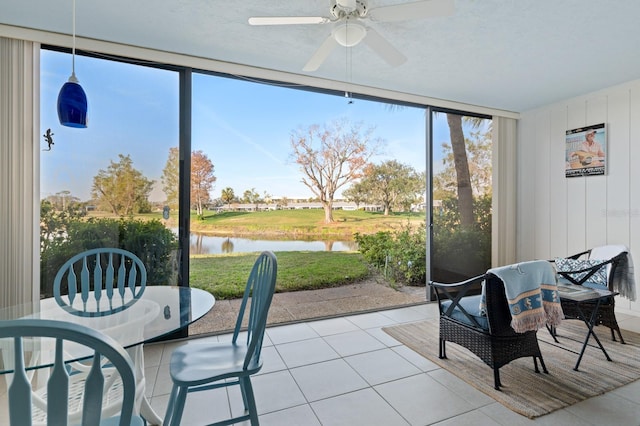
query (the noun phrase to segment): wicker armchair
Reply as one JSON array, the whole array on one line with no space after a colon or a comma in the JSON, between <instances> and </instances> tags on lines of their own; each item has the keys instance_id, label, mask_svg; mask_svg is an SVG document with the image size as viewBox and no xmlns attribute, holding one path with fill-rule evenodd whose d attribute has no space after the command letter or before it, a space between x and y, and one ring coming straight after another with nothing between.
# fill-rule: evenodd
<instances>
[{"instance_id":1,"label":"wicker armchair","mask_svg":"<svg viewBox=\"0 0 640 426\"><path fill-rule=\"evenodd\" d=\"M533 357L535 371L539 373L538 358L544 372L548 373L538 344L536 331L529 331L522 333L516 333L511 326L511 316L502 281L495 275L488 273L458 283L448 284L430 282L430 286L434 289L440 309L440 319L439 358L446 358L446 349L445 345L447 341L463 346L475 354L494 371L494 388L499 391L501 385L499 369L513 360L524 357ZM485 295L486 315L482 315L480 308L481 295L466 296L468 290L485 280Z\"/></svg>"},{"instance_id":2,"label":"wicker armchair","mask_svg":"<svg viewBox=\"0 0 640 426\"><path fill-rule=\"evenodd\" d=\"M578 260L580 259L591 260L591 264L584 264L573 269L557 269L559 281L565 280L571 283L593 288L608 289L612 291L618 291L614 286L614 278L621 263L627 262L628 251L623 251L608 259L597 260L592 254L593 249L568 256L568 259ZM616 332L621 343L625 344L615 314L615 298L611 297L601 302L596 320L595 325L602 325L610 329L612 341L616 341ZM577 306L578 301L562 300L562 307L566 319L581 319L581 311L588 320L591 316L596 303L580 302L580 311ZM604 274L605 284L595 282L594 277L599 273ZM556 264L560 259L555 259Z\"/></svg>"}]
</instances>

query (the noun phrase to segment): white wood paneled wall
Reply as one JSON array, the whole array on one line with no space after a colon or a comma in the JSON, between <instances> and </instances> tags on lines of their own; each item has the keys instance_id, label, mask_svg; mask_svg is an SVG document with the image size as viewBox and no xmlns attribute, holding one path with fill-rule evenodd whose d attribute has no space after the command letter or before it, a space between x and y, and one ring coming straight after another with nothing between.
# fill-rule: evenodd
<instances>
[{"instance_id":1,"label":"white wood paneled wall","mask_svg":"<svg viewBox=\"0 0 640 426\"><path fill-rule=\"evenodd\" d=\"M623 244L630 248L636 271L640 271L640 80L638 80L523 113L518 126L518 167L517 224L518 228L517 255L518 261L563 257L598 245L609 244ZM603 122L607 124L607 173L603 176L565 178L564 174L565 130ZM640 302L629 302L622 298L619 303L624 308L640 312ZM636 272L636 286L640 281L640 274Z\"/></svg>"}]
</instances>

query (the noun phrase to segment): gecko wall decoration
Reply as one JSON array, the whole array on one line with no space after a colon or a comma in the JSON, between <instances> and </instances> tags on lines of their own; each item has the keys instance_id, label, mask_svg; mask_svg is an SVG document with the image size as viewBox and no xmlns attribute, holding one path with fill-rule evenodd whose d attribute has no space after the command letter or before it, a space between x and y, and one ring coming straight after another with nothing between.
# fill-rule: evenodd
<instances>
[{"instance_id":1,"label":"gecko wall decoration","mask_svg":"<svg viewBox=\"0 0 640 426\"><path fill-rule=\"evenodd\" d=\"M43 136L48 145L48 149L43 149L43 151L49 151L51 150L53 145L54 145L53 137L54 133L52 133L50 128L48 128L46 132Z\"/></svg>"}]
</instances>

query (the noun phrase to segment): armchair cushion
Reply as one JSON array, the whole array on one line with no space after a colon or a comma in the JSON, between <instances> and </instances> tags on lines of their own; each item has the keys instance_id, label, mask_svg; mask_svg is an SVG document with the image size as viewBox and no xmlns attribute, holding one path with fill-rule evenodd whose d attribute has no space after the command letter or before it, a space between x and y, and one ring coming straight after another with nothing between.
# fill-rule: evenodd
<instances>
[{"instance_id":1,"label":"armchair cushion","mask_svg":"<svg viewBox=\"0 0 640 426\"><path fill-rule=\"evenodd\" d=\"M467 296L460 299L458 305L462 307L465 311L475 319L482 329L488 332L489 329L487 317L480 311L480 305L481 295L477 295L473 296ZM478 327L456 306L451 313L450 317L472 327ZM442 301L442 310L447 311L452 302L451 300Z\"/></svg>"},{"instance_id":2,"label":"armchair cushion","mask_svg":"<svg viewBox=\"0 0 640 426\"><path fill-rule=\"evenodd\" d=\"M587 281L582 284L585 288L586 287L598 290L608 290L608 287L605 285L600 284L589 281Z\"/></svg>"},{"instance_id":3,"label":"armchair cushion","mask_svg":"<svg viewBox=\"0 0 640 426\"><path fill-rule=\"evenodd\" d=\"M589 259L585 260L566 258L555 258L555 264L558 272L583 271L568 274L577 281L581 281L590 271L590 269L607 261L603 260ZM606 289L608 284L606 267L600 267L591 277L587 278L589 283L601 286Z\"/></svg>"}]
</instances>

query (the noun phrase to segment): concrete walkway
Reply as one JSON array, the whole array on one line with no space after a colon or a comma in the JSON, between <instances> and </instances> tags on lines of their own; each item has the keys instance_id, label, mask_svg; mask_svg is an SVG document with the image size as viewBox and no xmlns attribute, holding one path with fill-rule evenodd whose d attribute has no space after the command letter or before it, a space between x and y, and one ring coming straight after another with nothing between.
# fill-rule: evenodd
<instances>
[{"instance_id":1,"label":"concrete walkway","mask_svg":"<svg viewBox=\"0 0 640 426\"><path fill-rule=\"evenodd\" d=\"M426 302L426 291L424 287L402 287L397 290L389 287L387 283L375 278L365 281L335 288L284 293L275 293L268 317L268 325L283 324L313 319L330 318L350 314L367 312L419 304ZM213 309L204 317L190 326L190 335L203 334L219 334L232 331L235 325L241 299L217 300Z\"/></svg>"}]
</instances>

